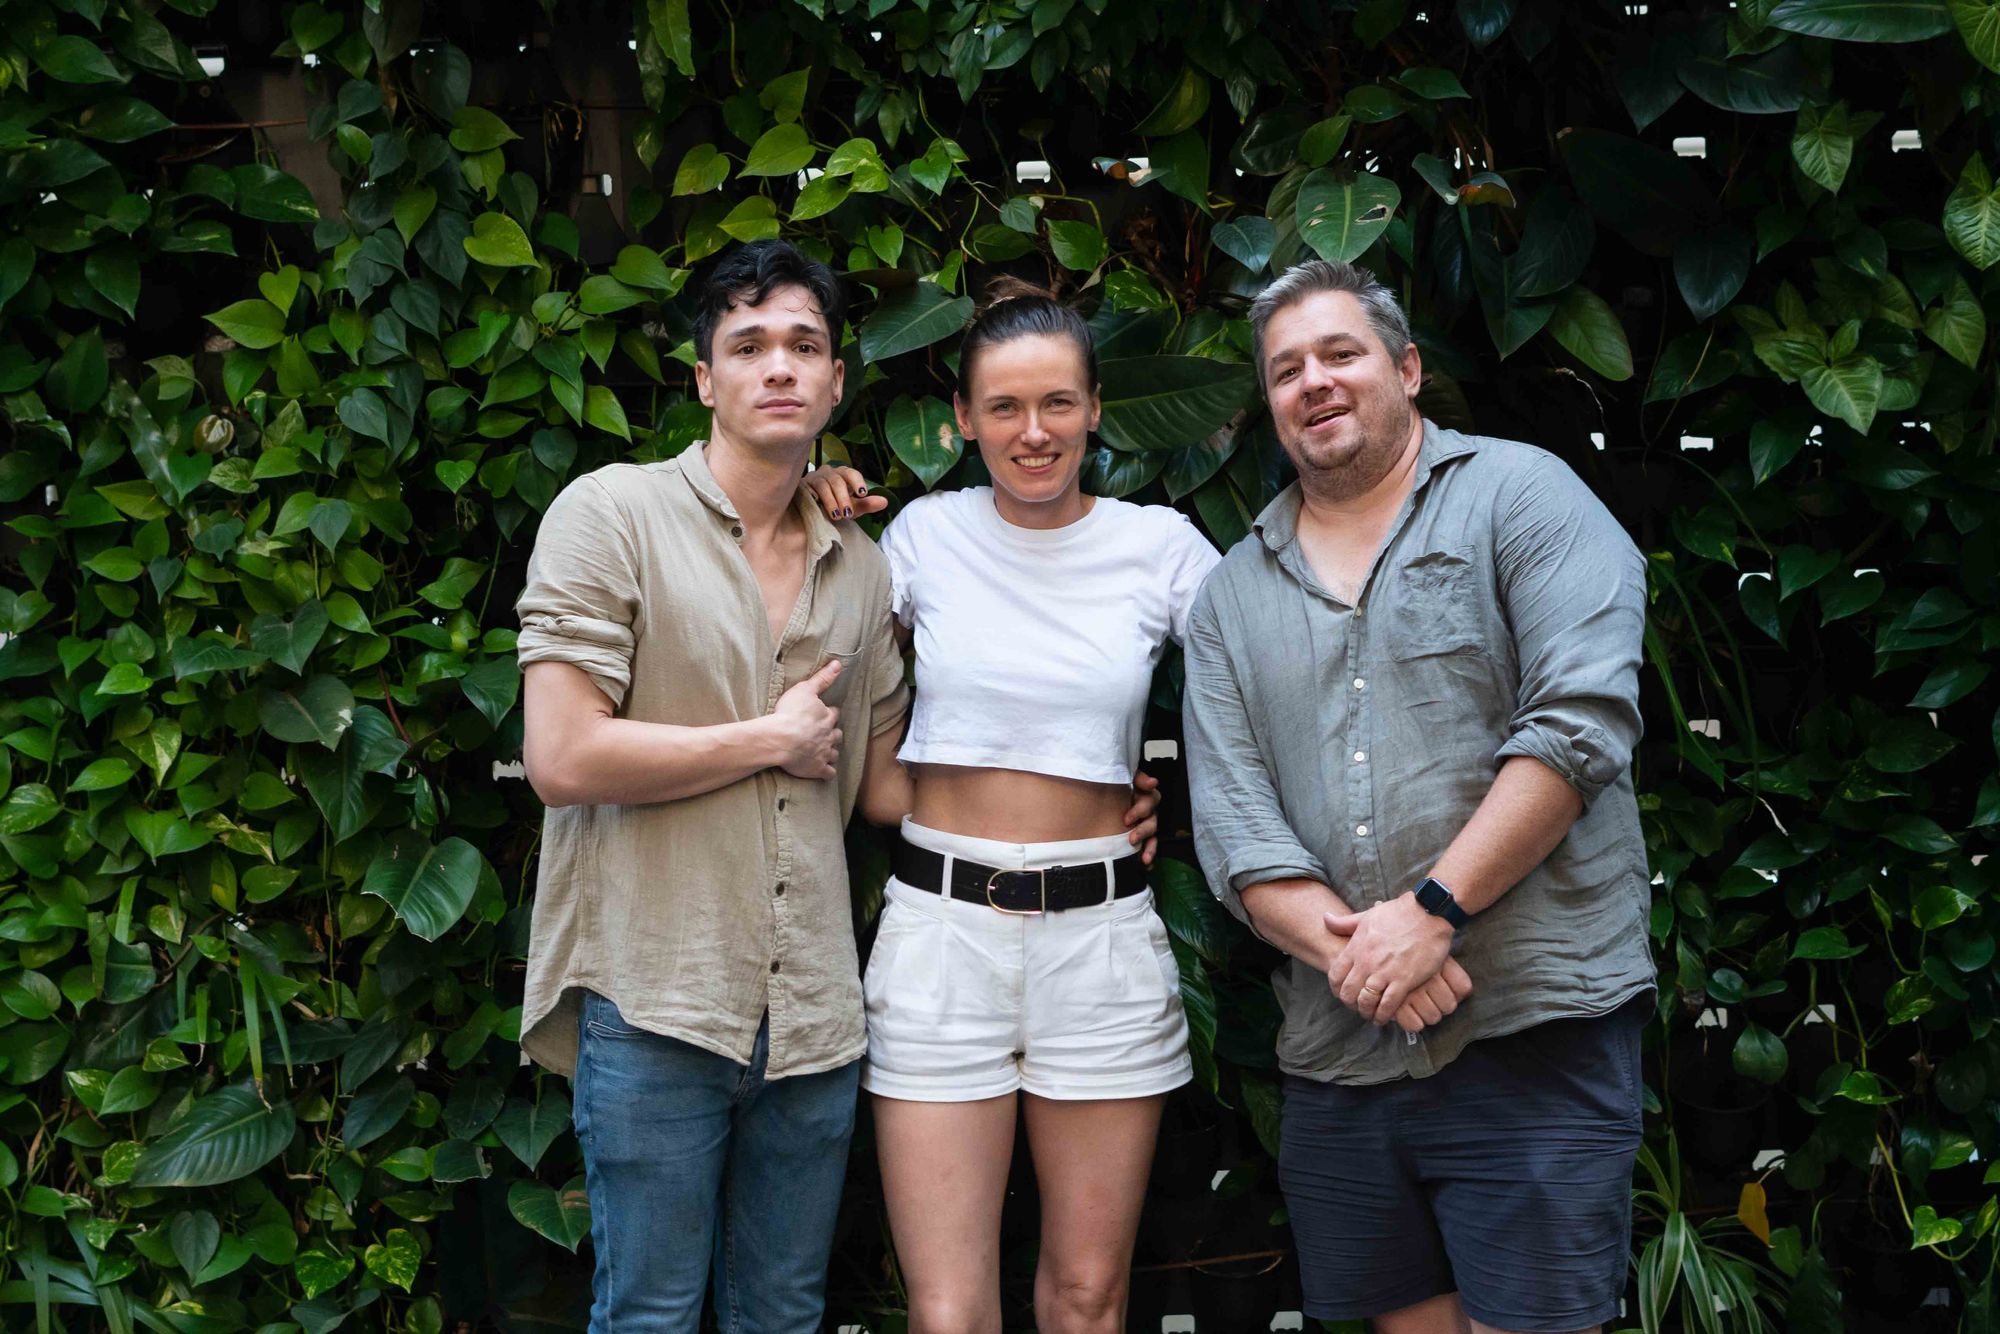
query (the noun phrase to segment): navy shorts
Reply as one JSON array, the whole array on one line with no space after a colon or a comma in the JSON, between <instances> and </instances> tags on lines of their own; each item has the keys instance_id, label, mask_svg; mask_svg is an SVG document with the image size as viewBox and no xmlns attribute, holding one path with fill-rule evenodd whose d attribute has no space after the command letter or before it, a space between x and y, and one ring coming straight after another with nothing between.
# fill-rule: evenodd
<instances>
[{"instance_id":1,"label":"navy shorts","mask_svg":"<svg viewBox=\"0 0 2000 1334\"><path fill-rule=\"evenodd\" d=\"M1456 1290L1470 1319L1514 1331L1575 1331L1615 1319L1630 1265L1631 1177L1641 1134L1640 1038L1653 1002L1649 991L1605 1015L1548 1022L1517 1033L1473 1043L1433 1077L1354 1087L1289 1077L1283 1106L1280 1173L1304 1277L1305 1313L1319 1319L1367 1319Z\"/></svg>"}]
</instances>

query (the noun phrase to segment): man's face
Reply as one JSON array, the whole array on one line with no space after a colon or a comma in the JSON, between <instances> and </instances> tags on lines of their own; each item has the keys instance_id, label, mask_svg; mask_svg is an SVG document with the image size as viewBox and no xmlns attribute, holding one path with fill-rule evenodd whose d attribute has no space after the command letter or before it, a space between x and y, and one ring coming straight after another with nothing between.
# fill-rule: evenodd
<instances>
[{"instance_id":1,"label":"man's face","mask_svg":"<svg viewBox=\"0 0 2000 1334\"><path fill-rule=\"evenodd\" d=\"M1262 373L1278 437L1311 490L1338 496L1362 494L1387 474L1408 445L1415 422L1413 402L1421 381L1420 358L1413 344L1392 354L1381 342L1355 295L1345 292L1318 292L1277 312L1265 328Z\"/></svg>"},{"instance_id":2,"label":"man's face","mask_svg":"<svg viewBox=\"0 0 2000 1334\"><path fill-rule=\"evenodd\" d=\"M696 382L700 400L714 410L714 435L760 454L789 454L811 445L841 399L844 371L825 319L808 288L782 284L757 305L734 304L717 324L707 359L696 364Z\"/></svg>"}]
</instances>

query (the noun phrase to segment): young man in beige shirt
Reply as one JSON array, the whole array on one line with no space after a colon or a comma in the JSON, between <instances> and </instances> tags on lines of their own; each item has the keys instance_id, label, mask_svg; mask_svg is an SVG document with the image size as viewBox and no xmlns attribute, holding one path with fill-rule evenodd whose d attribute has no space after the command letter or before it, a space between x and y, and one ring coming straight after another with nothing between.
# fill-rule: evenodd
<instances>
[{"instance_id":1,"label":"young man in beige shirt","mask_svg":"<svg viewBox=\"0 0 2000 1334\"><path fill-rule=\"evenodd\" d=\"M693 1334L710 1280L723 1330L748 1334L806 1334L819 1328L827 1261L846 1163L864 1029L842 831L858 799L865 763L892 763L909 697L890 623L888 565L852 522L831 523L800 488L809 451L842 394L842 298L831 271L781 241L747 244L720 260L698 297L696 386L715 414L711 439L659 464L608 466L571 484L545 515L520 601L528 776L548 810L529 958L521 1044L527 1055L575 1080L575 1121L585 1155L596 1263L591 1334ZM903 811L863 812L886 824Z\"/></svg>"}]
</instances>

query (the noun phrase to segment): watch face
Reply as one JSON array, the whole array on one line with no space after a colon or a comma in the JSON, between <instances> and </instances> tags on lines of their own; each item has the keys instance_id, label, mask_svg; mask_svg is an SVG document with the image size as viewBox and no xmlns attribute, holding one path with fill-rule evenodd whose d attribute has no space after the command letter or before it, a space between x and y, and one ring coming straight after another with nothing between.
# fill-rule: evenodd
<instances>
[{"instance_id":1,"label":"watch face","mask_svg":"<svg viewBox=\"0 0 2000 1334\"><path fill-rule=\"evenodd\" d=\"M1450 901L1449 892L1435 879L1426 879L1417 887L1416 894L1419 904L1429 912L1436 914Z\"/></svg>"}]
</instances>

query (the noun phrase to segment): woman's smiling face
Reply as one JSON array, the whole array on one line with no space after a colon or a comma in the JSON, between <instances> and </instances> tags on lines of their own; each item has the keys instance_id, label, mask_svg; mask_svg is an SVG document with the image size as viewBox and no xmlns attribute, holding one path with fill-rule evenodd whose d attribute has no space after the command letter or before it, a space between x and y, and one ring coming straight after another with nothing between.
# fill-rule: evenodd
<instances>
[{"instance_id":1,"label":"woman's smiling face","mask_svg":"<svg viewBox=\"0 0 2000 1334\"><path fill-rule=\"evenodd\" d=\"M954 400L961 434L976 441L996 489L996 502L1008 521L1031 527L1059 526L1081 516L1080 477L1091 433L1101 415L1098 396L1090 385L1085 355L1072 339L1058 334L1031 334L980 348L967 389Z\"/></svg>"}]
</instances>

